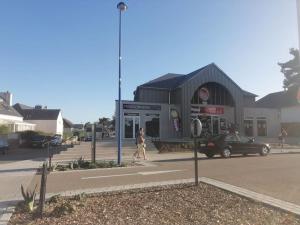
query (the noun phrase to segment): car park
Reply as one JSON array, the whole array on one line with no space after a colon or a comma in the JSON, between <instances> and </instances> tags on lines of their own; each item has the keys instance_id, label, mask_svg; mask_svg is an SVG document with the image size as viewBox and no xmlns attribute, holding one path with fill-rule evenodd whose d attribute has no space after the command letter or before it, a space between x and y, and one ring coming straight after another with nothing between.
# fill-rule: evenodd
<instances>
[{"instance_id":1,"label":"car park","mask_svg":"<svg viewBox=\"0 0 300 225\"><path fill-rule=\"evenodd\" d=\"M52 137L50 141L50 144L53 146L58 146L62 145L62 140L63 142L61 135L56 135Z\"/></svg>"},{"instance_id":2,"label":"car park","mask_svg":"<svg viewBox=\"0 0 300 225\"><path fill-rule=\"evenodd\" d=\"M6 154L9 149L9 146L7 140L3 139L0 139L0 153L5 154Z\"/></svg>"},{"instance_id":3,"label":"car park","mask_svg":"<svg viewBox=\"0 0 300 225\"><path fill-rule=\"evenodd\" d=\"M88 136L86 137L85 137L84 141L88 142L91 141L92 141L92 136Z\"/></svg>"},{"instance_id":4,"label":"car park","mask_svg":"<svg viewBox=\"0 0 300 225\"><path fill-rule=\"evenodd\" d=\"M232 155L237 154L247 155L248 154L260 154L261 156L265 156L269 153L271 149L270 145L266 143L256 142L253 138L249 138L241 136L237 133L233 133L231 134L225 134L217 135L208 139L203 143L201 145L199 149L200 152L205 154L208 158L212 158L215 155L220 154L223 158L228 158Z\"/></svg>"},{"instance_id":5,"label":"car park","mask_svg":"<svg viewBox=\"0 0 300 225\"><path fill-rule=\"evenodd\" d=\"M31 146L37 148L42 148L46 147L47 142L48 140L47 136L41 135L36 135L32 137L31 142Z\"/></svg>"}]
</instances>

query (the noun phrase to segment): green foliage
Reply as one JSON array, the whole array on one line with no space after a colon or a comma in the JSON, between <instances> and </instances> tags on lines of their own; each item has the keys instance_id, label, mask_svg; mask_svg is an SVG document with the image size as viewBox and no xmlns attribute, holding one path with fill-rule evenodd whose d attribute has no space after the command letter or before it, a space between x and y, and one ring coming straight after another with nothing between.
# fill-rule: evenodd
<instances>
[{"instance_id":1,"label":"green foliage","mask_svg":"<svg viewBox=\"0 0 300 225\"><path fill-rule=\"evenodd\" d=\"M21 191L24 201L26 208L28 211L32 212L34 208L34 203L36 194L36 190L37 186L36 185L33 191L33 192L28 191L27 189L26 193L22 184L21 186Z\"/></svg>"},{"instance_id":2,"label":"green foliage","mask_svg":"<svg viewBox=\"0 0 300 225\"><path fill-rule=\"evenodd\" d=\"M8 134L10 131L8 127L9 126L4 125L0 125L0 135Z\"/></svg>"},{"instance_id":3,"label":"green foliage","mask_svg":"<svg viewBox=\"0 0 300 225\"><path fill-rule=\"evenodd\" d=\"M61 195L55 195L51 197L48 201L50 203L57 203L62 199Z\"/></svg>"},{"instance_id":4,"label":"green foliage","mask_svg":"<svg viewBox=\"0 0 300 225\"><path fill-rule=\"evenodd\" d=\"M72 136L73 138L73 133L71 132L64 132L63 135L63 140L67 140L71 138Z\"/></svg>"},{"instance_id":5,"label":"green foliage","mask_svg":"<svg viewBox=\"0 0 300 225\"><path fill-rule=\"evenodd\" d=\"M69 201L65 201L60 205L55 207L53 211L51 212L56 216L61 216L70 214L76 211L76 206L70 202Z\"/></svg>"},{"instance_id":6,"label":"green foliage","mask_svg":"<svg viewBox=\"0 0 300 225\"><path fill-rule=\"evenodd\" d=\"M80 201L85 200L87 196L85 192L81 192L83 193L78 194L74 196L73 195L73 200Z\"/></svg>"}]
</instances>

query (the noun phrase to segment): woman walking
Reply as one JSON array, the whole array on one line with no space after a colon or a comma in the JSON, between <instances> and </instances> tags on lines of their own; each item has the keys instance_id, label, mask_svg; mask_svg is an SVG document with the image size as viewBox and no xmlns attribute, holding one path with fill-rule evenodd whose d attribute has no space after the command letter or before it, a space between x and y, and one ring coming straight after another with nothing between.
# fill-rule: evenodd
<instances>
[{"instance_id":1,"label":"woman walking","mask_svg":"<svg viewBox=\"0 0 300 225\"><path fill-rule=\"evenodd\" d=\"M145 143L144 132L143 128L140 128L136 138L137 148L137 149L134 154L133 156L135 160L136 157L139 157L141 152L142 152L144 159L144 160L148 159L146 157L145 149L146 145Z\"/></svg>"}]
</instances>

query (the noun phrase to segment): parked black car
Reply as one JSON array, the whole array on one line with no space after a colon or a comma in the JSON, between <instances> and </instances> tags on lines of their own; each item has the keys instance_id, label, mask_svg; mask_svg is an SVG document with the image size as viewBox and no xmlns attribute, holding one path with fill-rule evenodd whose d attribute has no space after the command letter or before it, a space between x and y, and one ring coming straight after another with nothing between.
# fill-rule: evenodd
<instances>
[{"instance_id":1,"label":"parked black car","mask_svg":"<svg viewBox=\"0 0 300 225\"><path fill-rule=\"evenodd\" d=\"M267 155L270 151L270 144L262 143L254 141L254 138L249 138L241 136L236 133L233 134L223 134L215 136L210 138L204 143L203 143L199 149L200 152L206 154L207 157L212 158L214 155L219 154L225 158L229 158L233 154L241 154L245 155L250 154L259 154L263 156Z\"/></svg>"},{"instance_id":2,"label":"parked black car","mask_svg":"<svg viewBox=\"0 0 300 225\"><path fill-rule=\"evenodd\" d=\"M92 140L92 136L87 136L86 138L85 136L85 140L84 138L85 142L93 141Z\"/></svg>"},{"instance_id":3,"label":"parked black car","mask_svg":"<svg viewBox=\"0 0 300 225\"><path fill-rule=\"evenodd\" d=\"M0 151L2 154L6 154L6 153L9 149L9 147L8 142L4 139L0 139Z\"/></svg>"},{"instance_id":4,"label":"parked black car","mask_svg":"<svg viewBox=\"0 0 300 225\"><path fill-rule=\"evenodd\" d=\"M42 148L46 147L47 142L48 140L47 136L41 135L35 135L37 136L33 136L31 140L31 146L34 147L38 148Z\"/></svg>"}]
</instances>

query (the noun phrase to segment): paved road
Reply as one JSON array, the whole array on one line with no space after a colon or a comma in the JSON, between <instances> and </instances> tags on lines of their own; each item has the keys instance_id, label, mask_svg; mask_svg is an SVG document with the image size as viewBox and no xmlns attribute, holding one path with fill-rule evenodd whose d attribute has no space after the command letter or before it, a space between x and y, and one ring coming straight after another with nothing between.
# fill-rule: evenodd
<instances>
[{"instance_id":1,"label":"paved road","mask_svg":"<svg viewBox=\"0 0 300 225\"><path fill-rule=\"evenodd\" d=\"M300 205L300 180L299 176L300 170L300 154L275 154L264 157L257 156L243 157L234 157L230 159L215 158L211 159L201 158L199 161L199 176L208 177L241 187ZM75 190L83 189L98 188L122 185L164 181L170 180L192 178L194 170L192 158L179 158L175 159L167 160L159 160L153 161L151 166L145 166L130 168L108 169L71 172L59 172L51 173L48 177L48 184L47 189L48 193L52 193ZM32 185L36 182L39 182L39 176L36 176Z\"/></svg>"}]
</instances>

